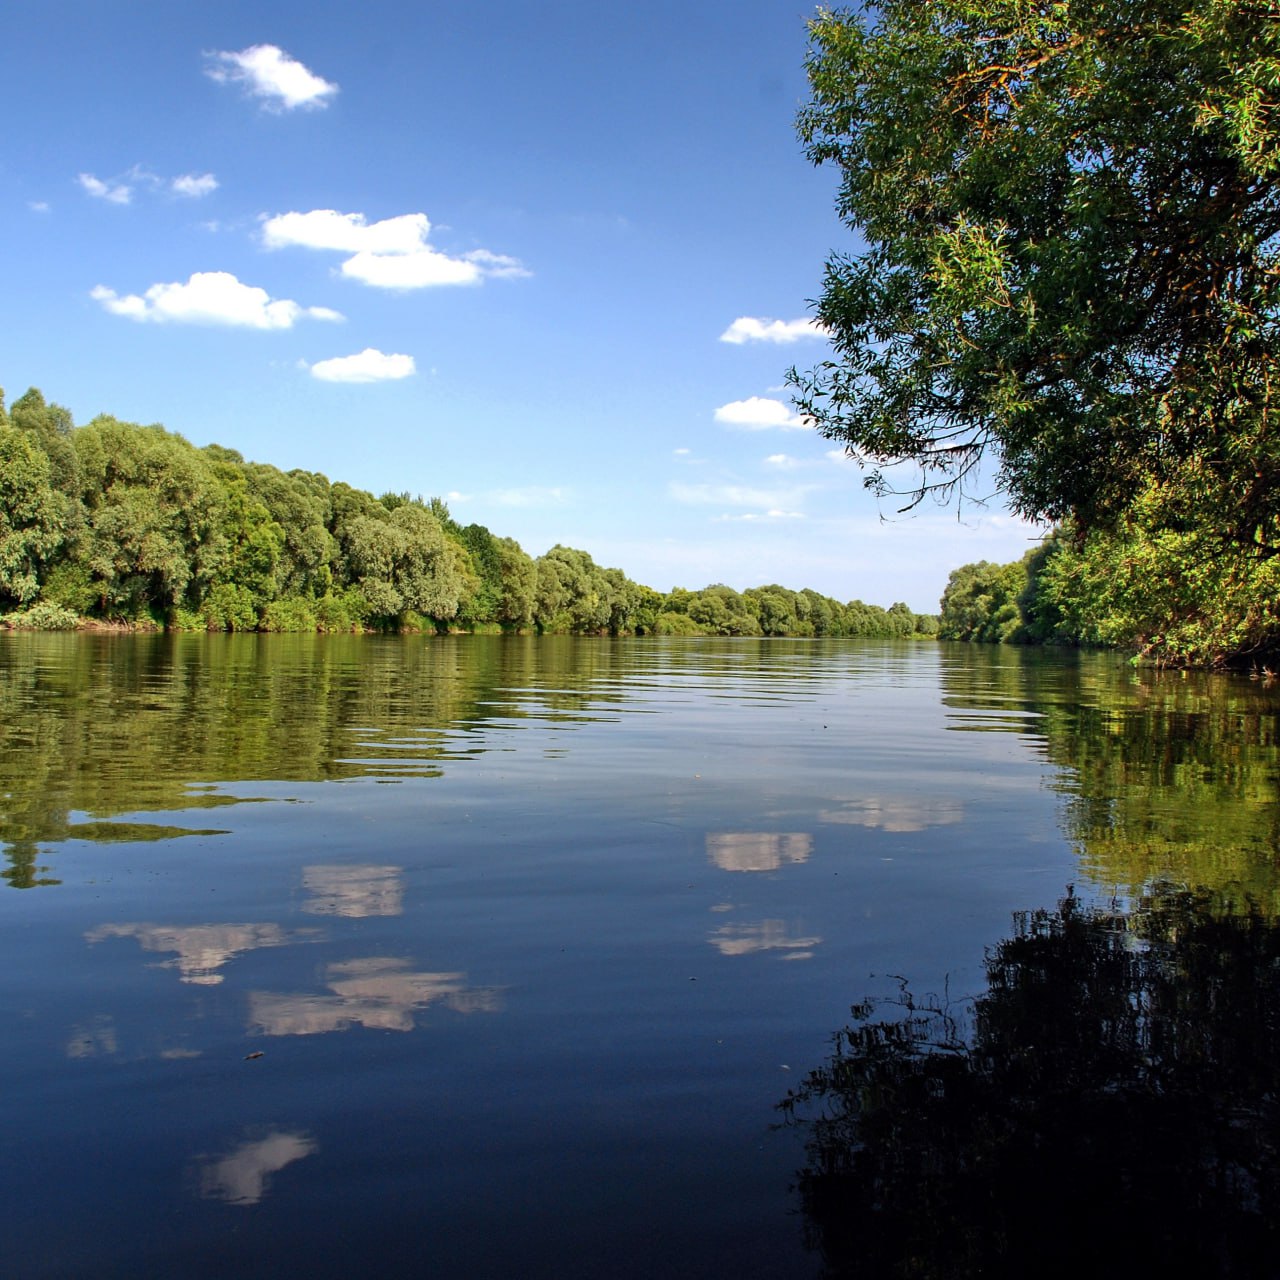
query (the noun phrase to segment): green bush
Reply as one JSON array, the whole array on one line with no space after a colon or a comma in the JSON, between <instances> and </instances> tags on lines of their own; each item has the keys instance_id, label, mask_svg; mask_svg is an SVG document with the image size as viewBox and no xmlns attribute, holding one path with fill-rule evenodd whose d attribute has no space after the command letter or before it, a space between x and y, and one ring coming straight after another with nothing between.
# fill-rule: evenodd
<instances>
[{"instance_id":1,"label":"green bush","mask_svg":"<svg viewBox=\"0 0 1280 1280\"><path fill-rule=\"evenodd\" d=\"M261 623L261 629L268 632L311 632L317 630L317 618L314 602L303 597L293 596L275 600L269 603L263 611Z\"/></svg>"},{"instance_id":2,"label":"green bush","mask_svg":"<svg viewBox=\"0 0 1280 1280\"><path fill-rule=\"evenodd\" d=\"M77 614L62 606L42 600L23 612L8 615L4 620L8 625L16 629L44 631L57 631L74 630L79 626L79 619Z\"/></svg>"},{"instance_id":3,"label":"green bush","mask_svg":"<svg viewBox=\"0 0 1280 1280\"><path fill-rule=\"evenodd\" d=\"M257 629L259 620L258 611L253 594L247 587L229 583L218 583L201 606L209 630L252 631Z\"/></svg>"}]
</instances>

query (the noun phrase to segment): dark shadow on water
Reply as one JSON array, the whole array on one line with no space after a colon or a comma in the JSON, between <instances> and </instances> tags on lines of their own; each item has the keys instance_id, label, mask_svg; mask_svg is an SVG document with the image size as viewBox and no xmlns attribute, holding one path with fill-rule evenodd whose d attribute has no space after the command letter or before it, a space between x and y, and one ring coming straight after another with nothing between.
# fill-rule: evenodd
<instances>
[{"instance_id":1,"label":"dark shadow on water","mask_svg":"<svg viewBox=\"0 0 1280 1280\"><path fill-rule=\"evenodd\" d=\"M904 981L899 997L854 1005L852 1023L836 1034L832 1056L779 1104L788 1121L806 1129L806 1162L798 1181L810 1246L820 1251L829 1277L1124 1276L1184 1275L1252 1278L1280 1274L1280 927L1252 909L1225 909L1202 894L1163 889L1123 908L1088 906L1069 892L1056 908L1016 916L1014 932L987 955L987 990L974 1001L916 1000Z\"/></svg>"}]
</instances>

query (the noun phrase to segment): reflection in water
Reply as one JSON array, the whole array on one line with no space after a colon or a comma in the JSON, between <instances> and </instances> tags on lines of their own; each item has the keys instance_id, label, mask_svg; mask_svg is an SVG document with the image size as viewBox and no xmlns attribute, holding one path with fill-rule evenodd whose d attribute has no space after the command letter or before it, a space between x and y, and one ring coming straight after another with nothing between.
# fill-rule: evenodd
<instances>
[{"instance_id":1,"label":"reflection in water","mask_svg":"<svg viewBox=\"0 0 1280 1280\"><path fill-rule=\"evenodd\" d=\"M413 972L406 969L410 961L381 957L370 957L327 966L326 982L333 995L254 992L250 998L250 1023L264 1034L273 1036L310 1035L349 1029L358 1025L371 1029L406 1031L413 1029L415 1012L439 1001L459 1013L495 1012L502 1006L498 988L467 988L464 973Z\"/></svg>"},{"instance_id":2,"label":"reflection in water","mask_svg":"<svg viewBox=\"0 0 1280 1280\"><path fill-rule=\"evenodd\" d=\"M304 1132L273 1131L263 1138L245 1141L228 1154L218 1159L199 1157L199 1192L202 1197L244 1206L258 1204L270 1186L270 1176L291 1164L317 1152L318 1144Z\"/></svg>"},{"instance_id":3,"label":"reflection in water","mask_svg":"<svg viewBox=\"0 0 1280 1280\"><path fill-rule=\"evenodd\" d=\"M706 849L709 860L723 870L739 872L765 872L779 869L785 863L805 863L812 853L812 835L805 833L735 832L716 832L706 834Z\"/></svg>"},{"instance_id":4,"label":"reflection in water","mask_svg":"<svg viewBox=\"0 0 1280 1280\"><path fill-rule=\"evenodd\" d=\"M73 1030L67 1042L66 1051L67 1056L74 1059L116 1054L118 1050L118 1039L115 1026L111 1017L104 1015L98 1015L85 1024L78 1025Z\"/></svg>"},{"instance_id":5,"label":"reflection in water","mask_svg":"<svg viewBox=\"0 0 1280 1280\"><path fill-rule=\"evenodd\" d=\"M1062 824L1090 880L1104 891L1137 895L1156 880L1207 887L1229 899L1247 895L1277 918L1280 912L1280 692L1243 677L1132 668L1109 655L1039 652L1008 646L944 646L940 685L950 728L966 732L983 728L1007 729L1012 715L1019 734L1057 769L1053 785L1062 797Z\"/></svg>"},{"instance_id":6,"label":"reflection in water","mask_svg":"<svg viewBox=\"0 0 1280 1280\"><path fill-rule=\"evenodd\" d=\"M313 929L289 932L274 924L217 924L186 926L168 926L145 923L102 924L84 935L91 945L112 937L135 938L146 952L177 952L176 960L163 962L159 967L178 967L182 982L214 986L224 980L218 970L235 956L251 950L313 940L317 935Z\"/></svg>"},{"instance_id":7,"label":"reflection in water","mask_svg":"<svg viewBox=\"0 0 1280 1280\"><path fill-rule=\"evenodd\" d=\"M306 913L354 918L381 916L397 916L402 914L404 889L401 867L358 864L346 865L317 865L303 867L302 885L312 895L300 908Z\"/></svg>"},{"instance_id":8,"label":"reflection in water","mask_svg":"<svg viewBox=\"0 0 1280 1280\"><path fill-rule=\"evenodd\" d=\"M958 824L964 819L964 803L953 799L929 797L872 797L846 802L835 808L822 811L819 816L824 823L859 825L891 832L918 832L931 827Z\"/></svg>"},{"instance_id":9,"label":"reflection in water","mask_svg":"<svg viewBox=\"0 0 1280 1280\"><path fill-rule=\"evenodd\" d=\"M1141 901L1134 911L1085 907L1070 894L1056 910L1027 913L987 960L987 989L967 1013L909 996L854 1006L854 1023L837 1034L833 1056L780 1104L788 1118L806 1127L808 1160L799 1183L812 1244L821 1249L829 1276L1019 1277L1044 1269L1048 1249L1054 1274L1245 1276L1272 1274L1280 1234L1280 928L1256 912L1211 911L1209 895L1165 891Z\"/></svg>"},{"instance_id":10,"label":"reflection in water","mask_svg":"<svg viewBox=\"0 0 1280 1280\"><path fill-rule=\"evenodd\" d=\"M769 919L755 924L723 925L708 936L708 941L727 957L769 951L780 951L784 953L780 958L791 960L812 958L812 948L821 944L822 938L818 936L792 938L787 936L786 924L781 920Z\"/></svg>"}]
</instances>

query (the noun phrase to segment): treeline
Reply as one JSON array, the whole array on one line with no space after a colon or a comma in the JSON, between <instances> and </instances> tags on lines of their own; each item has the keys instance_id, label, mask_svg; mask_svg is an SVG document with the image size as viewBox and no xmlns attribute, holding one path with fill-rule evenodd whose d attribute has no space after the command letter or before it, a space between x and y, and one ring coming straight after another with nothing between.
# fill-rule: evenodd
<instances>
[{"instance_id":1,"label":"treeline","mask_svg":"<svg viewBox=\"0 0 1280 1280\"><path fill-rule=\"evenodd\" d=\"M441 631L773 636L904 636L936 633L938 620L899 603L887 609L772 585L740 592L723 585L666 594L630 581L620 570L598 566L586 552L558 545L535 560L512 539L497 536L481 525L456 523L443 502L390 493L376 496L307 470L281 471L214 444L200 449L160 426L140 426L103 415L77 428L70 413L32 388L7 410L0 392L0 618L10 626L71 627L86 619L187 630L248 631Z\"/></svg>"},{"instance_id":2,"label":"treeline","mask_svg":"<svg viewBox=\"0 0 1280 1280\"><path fill-rule=\"evenodd\" d=\"M1160 663L1205 666L1252 665L1271 667L1280 656L1280 558L1224 539L1211 522L1200 517L1171 523L1166 512L1148 514L1141 499L1132 514L1113 531L1096 530L1083 537L1063 526L1020 560L1004 566L982 561L953 571L941 602L940 635L944 638L983 642L1117 647Z\"/></svg>"}]
</instances>

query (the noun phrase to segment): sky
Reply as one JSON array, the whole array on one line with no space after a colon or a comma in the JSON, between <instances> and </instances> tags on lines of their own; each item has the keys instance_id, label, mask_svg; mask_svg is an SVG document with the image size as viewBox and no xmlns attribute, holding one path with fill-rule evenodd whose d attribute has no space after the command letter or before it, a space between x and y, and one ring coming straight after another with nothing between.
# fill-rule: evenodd
<instances>
[{"instance_id":1,"label":"sky","mask_svg":"<svg viewBox=\"0 0 1280 1280\"><path fill-rule=\"evenodd\" d=\"M282 469L302 468L373 491L444 497L455 518L516 539L533 556L561 542L656 589L778 582L835 597L933 611L950 572L964 562L1019 558L1039 535L993 499L984 509L924 506L909 518L865 491L858 466L796 417L783 381L789 366L812 367L830 353L809 319L827 255L860 248L833 210L837 176L806 161L793 124L806 96L807 7L793 0L650 0L634 5L556 0L174 3L170 0L9 0L3 19L0 233L5 244L0 379L10 400L35 385L84 423L100 413L166 427L200 446L215 442Z\"/></svg>"}]
</instances>

